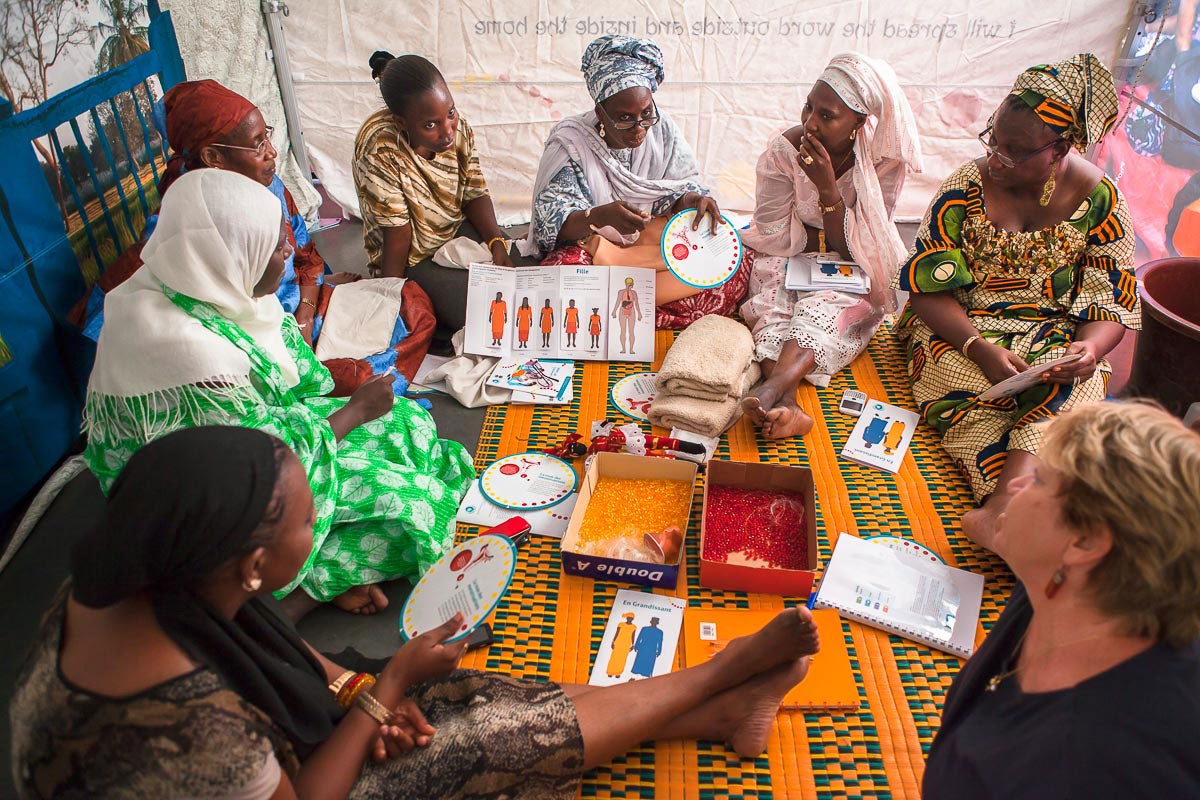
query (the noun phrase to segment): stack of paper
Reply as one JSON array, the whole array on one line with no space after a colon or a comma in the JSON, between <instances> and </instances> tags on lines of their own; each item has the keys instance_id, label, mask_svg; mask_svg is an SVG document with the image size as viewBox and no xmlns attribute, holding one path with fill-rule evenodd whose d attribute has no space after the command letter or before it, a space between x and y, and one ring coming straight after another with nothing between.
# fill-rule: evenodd
<instances>
[{"instance_id":1,"label":"stack of paper","mask_svg":"<svg viewBox=\"0 0 1200 800\"><path fill-rule=\"evenodd\" d=\"M837 254L821 253L804 253L788 258L785 277L785 287L789 290L811 291L832 290L856 294L867 294L870 290L870 278L855 262L841 260Z\"/></svg>"},{"instance_id":2,"label":"stack of paper","mask_svg":"<svg viewBox=\"0 0 1200 800\"><path fill-rule=\"evenodd\" d=\"M487 385L512 390L511 402L519 404L570 404L573 400L573 376L575 369L574 361L568 360L526 358L500 359L487 381Z\"/></svg>"}]
</instances>

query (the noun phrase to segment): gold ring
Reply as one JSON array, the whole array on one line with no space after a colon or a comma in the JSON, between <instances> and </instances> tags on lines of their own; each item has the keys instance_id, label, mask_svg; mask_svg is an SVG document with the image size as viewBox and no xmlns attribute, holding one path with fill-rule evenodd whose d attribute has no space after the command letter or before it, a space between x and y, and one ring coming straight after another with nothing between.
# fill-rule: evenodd
<instances>
[{"instance_id":1,"label":"gold ring","mask_svg":"<svg viewBox=\"0 0 1200 800\"><path fill-rule=\"evenodd\" d=\"M803 155L802 158L803 163L810 166L813 162L813 158L811 156Z\"/></svg>"}]
</instances>

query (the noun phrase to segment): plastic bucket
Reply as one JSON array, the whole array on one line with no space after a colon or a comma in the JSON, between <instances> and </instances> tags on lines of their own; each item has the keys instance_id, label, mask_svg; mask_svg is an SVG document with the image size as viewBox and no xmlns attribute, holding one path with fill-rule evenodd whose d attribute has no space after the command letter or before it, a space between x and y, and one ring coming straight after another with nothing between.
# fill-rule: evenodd
<instances>
[{"instance_id":1,"label":"plastic bucket","mask_svg":"<svg viewBox=\"0 0 1200 800\"><path fill-rule=\"evenodd\" d=\"M1152 262L1139 269L1142 310L1142 330L1138 338L1126 395L1152 398L1163 404L1171 413L1182 416L1193 402L1200 401L1200 258L1172 258Z\"/></svg>"}]
</instances>

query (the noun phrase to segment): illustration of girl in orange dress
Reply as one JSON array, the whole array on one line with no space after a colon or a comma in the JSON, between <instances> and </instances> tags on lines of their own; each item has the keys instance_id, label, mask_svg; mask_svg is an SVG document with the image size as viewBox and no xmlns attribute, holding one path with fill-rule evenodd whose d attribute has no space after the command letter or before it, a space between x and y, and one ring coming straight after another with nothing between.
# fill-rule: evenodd
<instances>
[{"instance_id":1,"label":"illustration of girl in orange dress","mask_svg":"<svg viewBox=\"0 0 1200 800\"><path fill-rule=\"evenodd\" d=\"M564 327L567 338L567 347L576 347L576 336L579 326L579 310L575 304L575 299L570 299L568 308L564 311Z\"/></svg>"},{"instance_id":2,"label":"illustration of girl in orange dress","mask_svg":"<svg viewBox=\"0 0 1200 800\"><path fill-rule=\"evenodd\" d=\"M533 313L529 301L529 297L523 297L521 304L516 312L516 316L518 343L518 347L524 349L528 349L528 343L530 330L532 326Z\"/></svg>"},{"instance_id":3,"label":"illustration of girl in orange dress","mask_svg":"<svg viewBox=\"0 0 1200 800\"><path fill-rule=\"evenodd\" d=\"M507 305L503 298L502 292L497 292L495 299L490 305L489 314L489 320L491 327L492 346L501 346L505 328L507 321Z\"/></svg>"},{"instance_id":4,"label":"illustration of girl in orange dress","mask_svg":"<svg viewBox=\"0 0 1200 800\"><path fill-rule=\"evenodd\" d=\"M550 338L554 322L554 317L553 310L550 299L546 299L544 306L540 311L540 331L542 335L542 347L547 349L550 345Z\"/></svg>"},{"instance_id":5,"label":"illustration of girl in orange dress","mask_svg":"<svg viewBox=\"0 0 1200 800\"><path fill-rule=\"evenodd\" d=\"M601 330L601 318L599 314L599 308L593 308L593 312L589 318L589 332L591 336L591 348L598 349L599 345L599 337Z\"/></svg>"}]
</instances>

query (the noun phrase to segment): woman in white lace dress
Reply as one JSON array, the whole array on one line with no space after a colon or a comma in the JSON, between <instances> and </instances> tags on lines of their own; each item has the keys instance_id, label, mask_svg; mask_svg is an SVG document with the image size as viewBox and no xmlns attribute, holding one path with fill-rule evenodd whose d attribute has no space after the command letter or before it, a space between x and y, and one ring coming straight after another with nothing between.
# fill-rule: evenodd
<instances>
[{"instance_id":1,"label":"woman in white lace dress","mask_svg":"<svg viewBox=\"0 0 1200 800\"><path fill-rule=\"evenodd\" d=\"M907 172L921 170L921 157L912 112L889 65L852 52L834 57L808 94L799 125L774 135L757 164L756 213L743 241L758 252L750 279L750 297L740 310L754 332L756 355L767 378L742 401L747 415L772 439L806 434L814 422L797 404L796 389L804 378L821 387L864 349L885 314L895 310L895 299L889 287L894 269L905 258L905 249L891 218ZM826 251L857 263L870 279L870 293L861 295L838 291L793 291L784 287L788 257Z\"/></svg>"}]
</instances>

